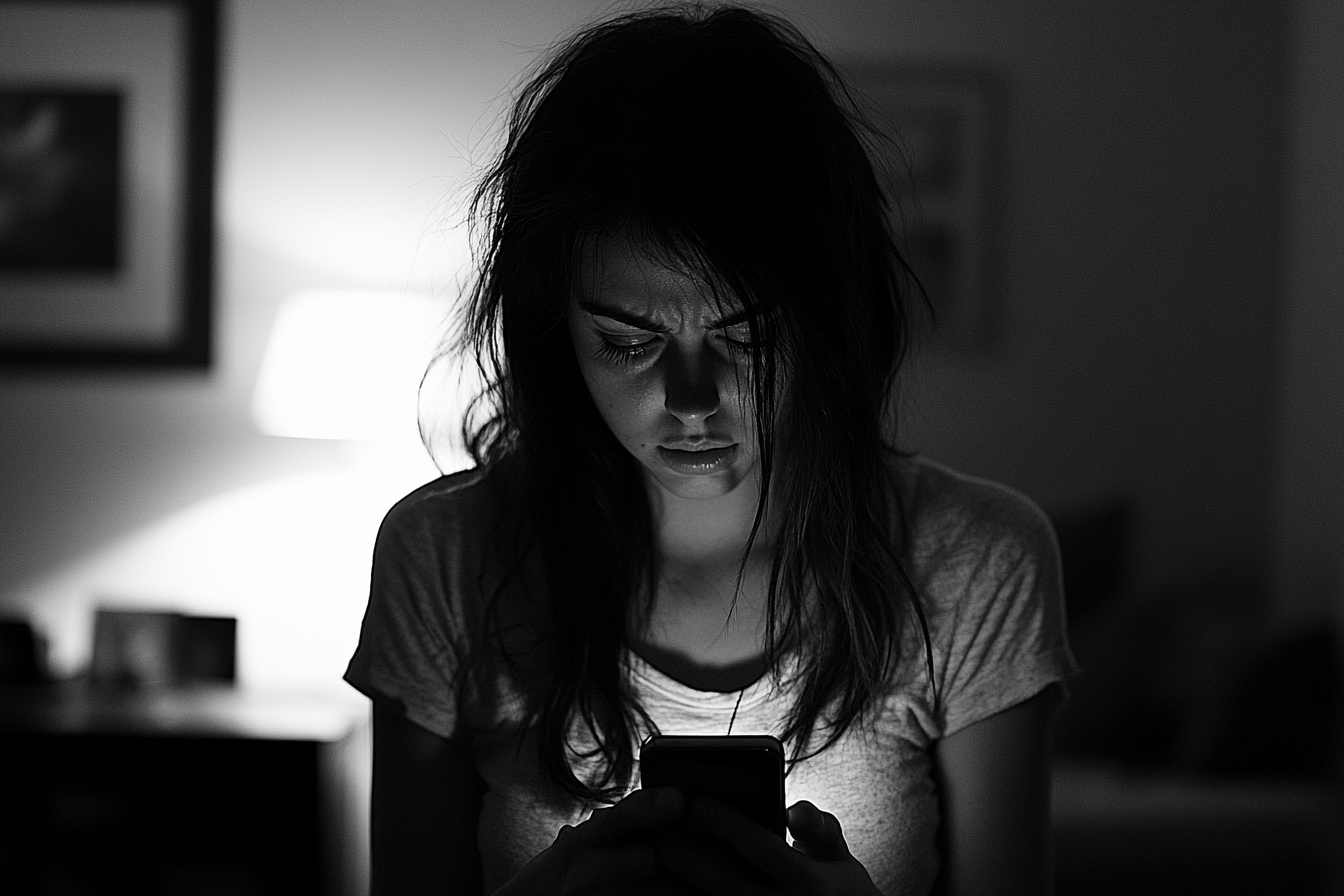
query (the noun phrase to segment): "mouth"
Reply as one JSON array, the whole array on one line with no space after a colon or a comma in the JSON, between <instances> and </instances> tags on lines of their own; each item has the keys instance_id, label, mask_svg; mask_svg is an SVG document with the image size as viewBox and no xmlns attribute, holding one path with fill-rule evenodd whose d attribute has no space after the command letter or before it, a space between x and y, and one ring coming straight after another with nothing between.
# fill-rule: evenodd
<instances>
[{"instance_id":1,"label":"mouth","mask_svg":"<svg viewBox=\"0 0 1344 896\"><path fill-rule=\"evenodd\" d=\"M659 445L664 449L691 453L722 449L735 446L737 443L726 440L717 440L703 437L698 439Z\"/></svg>"},{"instance_id":2,"label":"mouth","mask_svg":"<svg viewBox=\"0 0 1344 896\"><path fill-rule=\"evenodd\" d=\"M671 448L660 446L656 450L667 467L675 472L689 475L705 475L718 472L730 466L736 455L738 448L737 444L710 447L703 443L695 448Z\"/></svg>"}]
</instances>

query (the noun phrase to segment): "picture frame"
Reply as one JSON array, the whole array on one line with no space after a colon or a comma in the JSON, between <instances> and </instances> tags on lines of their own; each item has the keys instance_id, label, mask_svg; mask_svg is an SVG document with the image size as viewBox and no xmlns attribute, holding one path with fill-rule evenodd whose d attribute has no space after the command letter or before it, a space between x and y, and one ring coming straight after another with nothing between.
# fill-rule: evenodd
<instances>
[{"instance_id":1,"label":"picture frame","mask_svg":"<svg viewBox=\"0 0 1344 896\"><path fill-rule=\"evenodd\" d=\"M219 0L67 0L61 3L0 0L0 367L208 368L211 360L214 263L214 178L218 64Z\"/></svg>"},{"instance_id":2,"label":"picture frame","mask_svg":"<svg viewBox=\"0 0 1344 896\"><path fill-rule=\"evenodd\" d=\"M974 353L991 352L998 339L995 250L996 185L1001 181L1003 86L998 76L983 68L849 65L845 68L862 107L883 133L878 161L878 175L892 200L893 230L906 259L931 303L934 342Z\"/></svg>"}]
</instances>

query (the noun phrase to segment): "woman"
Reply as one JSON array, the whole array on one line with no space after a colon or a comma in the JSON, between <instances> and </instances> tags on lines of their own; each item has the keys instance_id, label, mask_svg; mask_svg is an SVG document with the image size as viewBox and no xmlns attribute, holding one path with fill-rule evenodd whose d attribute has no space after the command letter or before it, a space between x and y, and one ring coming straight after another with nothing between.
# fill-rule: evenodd
<instances>
[{"instance_id":1,"label":"woman","mask_svg":"<svg viewBox=\"0 0 1344 896\"><path fill-rule=\"evenodd\" d=\"M928 892L1036 892L1048 890L1049 722L1073 663L1064 640L1057 549L1040 511L1016 493L892 450L895 379L906 348L912 279L896 248L863 127L834 68L789 24L745 9L691 7L638 12L589 28L560 48L521 91L502 153L475 197L487 244L465 331L490 384L487 418L467 432L477 468L424 486L390 511L376 544L370 605L347 679L374 704L373 885L380 892ZM789 844L677 790L638 790L637 745L651 734L776 734L788 747Z\"/></svg>"}]
</instances>

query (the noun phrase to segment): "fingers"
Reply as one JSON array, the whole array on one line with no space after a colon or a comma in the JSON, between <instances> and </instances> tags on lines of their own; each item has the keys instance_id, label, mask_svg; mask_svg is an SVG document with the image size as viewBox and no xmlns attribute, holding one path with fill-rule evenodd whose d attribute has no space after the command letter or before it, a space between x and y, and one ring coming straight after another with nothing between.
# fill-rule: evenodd
<instances>
[{"instance_id":1,"label":"fingers","mask_svg":"<svg viewBox=\"0 0 1344 896\"><path fill-rule=\"evenodd\" d=\"M633 881L623 881L616 884L584 891L584 896L703 896L703 892L695 889L684 882L666 874L661 874L654 877Z\"/></svg>"},{"instance_id":2,"label":"fingers","mask_svg":"<svg viewBox=\"0 0 1344 896\"><path fill-rule=\"evenodd\" d=\"M751 896L773 891L769 877L759 872L725 843L691 826L677 825L656 834L654 840L655 853L662 867L699 893L731 893L735 896Z\"/></svg>"},{"instance_id":3,"label":"fingers","mask_svg":"<svg viewBox=\"0 0 1344 896\"><path fill-rule=\"evenodd\" d=\"M726 802L698 795L687 801L684 823L669 826L652 837L656 855L661 865L702 892L748 894L779 891L829 893L876 893L865 868L850 854L838 819L803 800L788 810L788 824L796 839L792 848L779 835L752 821Z\"/></svg>"},{"instance_id":4,"label":"fingers","mask_svg":"<svg viewBox=\"0 0 1344 896\"><path fill-rule=\"evenodd\" d=\"M731 845L754 865L772 874L787 854L779 852L783 842L777 835L750 821L726 803L707 797L696 797L690 804L687 815L705 830ZM839 820L834 815L822 811L808 801L799 801L787 810L788 827L794 838L794 848L813 858L829 861L841 861L851 857Z\"/></svg>"},{"instance_id":5,"label":"fingers","mask_svg":"<svg viewBox=\"0 0 1344 896\"><path fill-rule=\"evenodd\" d=\"M839 861L849 858L850 854L838 818L832 814L824 812L808 801L800 801L787 809L787 823L794 840L794 847L812 858L830 861Z\"/></svg>"},{"instance_id":6,"label":"fingers","mask_svg":"<svg viewBox=\"0 0 1344 896\"><path fill-rule=\"evenodd\" d=\"M643 891L648 884L652 892L670 892L651 843L650 832L675 822L686 804L683 795L673 787L636 791L614 806L593 812L589 818L577 826L564 825L552 845L535 856L497 892L503 894L559 893L604 891L628 894Z\"/></svg>"},{"instance_id":7,"label":"fingers","mask_svg":"<svg viewBox=\"0 0 1344 896\"><path fill-rule=\"evenodd\" d=\"M576 855L566 875L562 892L585 892L615 885L627 885L632 881L655 876L659 870L658 860L653 848L647 844L630 844L632 845L584 849Z\"/></svg>"},{"instance_id":8,"label":"fingers","mask_svg":"<svg viewBox=\"0 0 1344 896\"><path fill-rule=\"evenodd\" d=\"M604 889L629 893L635 883L657 878L660 868L648 833L673 822L681 815L686 800L674 787L633 792L616 805L594 811L587 820L576 826L564 825L552 847L535 857L514 880L518 892L586 892Z\"/></svg>"},{"instance_id":9,"label":"fingers","mask_svg":"<svg viewBox=\"0 0 1344 896\"><path fill-rule=\"evenodd\" d=\"M576 827L563 829L560 837L576 841L583 847L597 847L615 844L635 833L648 831L668 824L680 817L685 804L684 796L677 788L666 787L634 791L614 806L594 811L588 820Z\"/></svg>"},{"instance_id":10,"label":"fingers","mask_svg":"<svg viewBox=\"0 0 1344 896\"><path fill-rule=\"evenodd\" d=\"M783 839L776 833L749 819L730 804L715 798L706 796L696 796L690 801L687 814L697 824L709 833L735 846L739 844L752 851L776 852L780 847L788 848Z\"/></svg>"},{"instance_id":11,"label":"fingers","mask_svg":"<svg viewBox=\"0 0 1344 896\"><path fill-rule=\"evenodd\" d=\"M686 816L693 824L710 837L722 843L728 850L734 864L756 871L773 881L787 881L797 869L800 856L776 833L749 819L728 803L708 796L696 796L688 802Z\"/></svg>"},{"instance_id":12,"label":"fingers","mask_svg":"<svg viewBox=\"0 0 1344 896\"><path fill-rule=\"evenodd\" d=\"M838 818L803 800L788 809L787 820L796 842L792 848L776 833L752 821L729 804L709 797L695 796L688 800L683 821L656 832L651 838L657 859L662 867L700 892L746 894L773 892L795 892L841 894L878 894L866 869L850 852Z\"/></svg>"}]
</instances>

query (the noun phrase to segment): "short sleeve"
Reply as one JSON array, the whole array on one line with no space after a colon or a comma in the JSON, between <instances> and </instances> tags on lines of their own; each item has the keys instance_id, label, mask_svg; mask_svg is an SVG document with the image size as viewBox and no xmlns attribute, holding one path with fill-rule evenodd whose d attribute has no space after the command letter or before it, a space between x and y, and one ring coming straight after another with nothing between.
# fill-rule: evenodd
<instances>
[{"instance_id":1,"label":"short sleeve","mask_svg":"<svg viewBox=\"0 0 1344 896\"><path fill-rule=\"evenodd\" d=\"M947 533L942 560L931 584L934 592L931 623L938 688L938 735L946 736L1034 696L1050 684L1063 681L1077 671L1067 640L1059 552L1052 526L1038 507L1020 494L996 485L979 482L975 499L964 505L964 519Z\"/></svg>"},{"instance_id":2,"label":"short sleeve","mask_svg":"<svg viewBox=\"0 0 1344 896\"><path fill-rule=\"evenodd\" d=\"M359 643L344 675L346 681L366 696L399 707L408 719L441 737L452 737L457 728L462 651L465 547L460 537L463 526L453 517L454 502L444 500L447 480L439 480L403 499L387 515L379 530L373 554L369 603L361 627Z\"/></svg>"}]
</instances>

